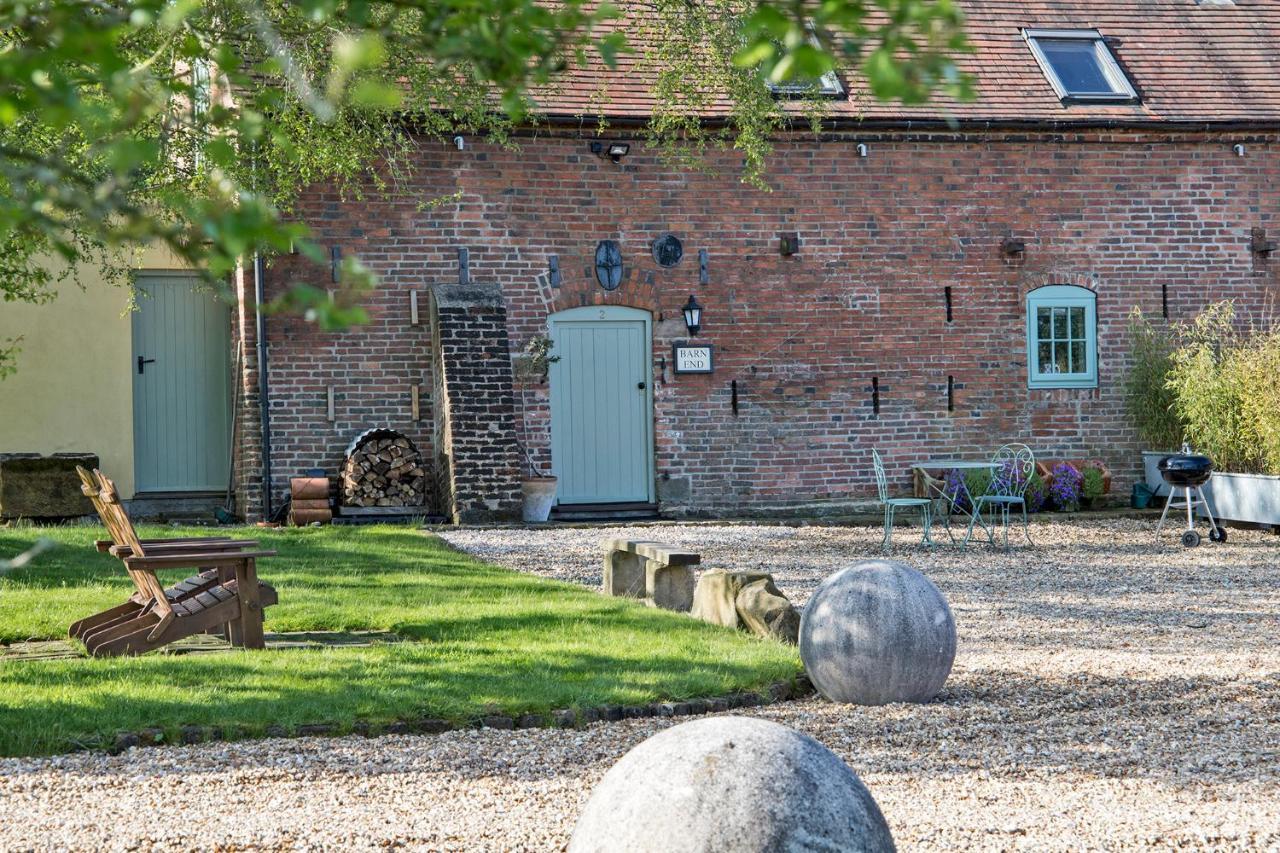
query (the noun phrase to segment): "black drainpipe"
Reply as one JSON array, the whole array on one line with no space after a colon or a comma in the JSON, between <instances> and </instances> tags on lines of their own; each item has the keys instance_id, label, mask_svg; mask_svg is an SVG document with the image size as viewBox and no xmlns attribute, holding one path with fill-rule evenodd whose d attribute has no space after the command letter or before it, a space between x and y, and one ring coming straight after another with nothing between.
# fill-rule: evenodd
<instances>
[{"instance_id":1,"label":"black drainpipe","mask_svg":"<svg viewBox=\"0 0 1280 853\"><path fill-rule=\"evenodd\" d=\"M255 315L255 328L257 340L257 353L262 445L262 478L264 518L269 521L272 516L269 408L269 387L266 330L266 323L262 308L265 301L263 260L260 254L254 254Z\"/></svg>"}]
</instances>

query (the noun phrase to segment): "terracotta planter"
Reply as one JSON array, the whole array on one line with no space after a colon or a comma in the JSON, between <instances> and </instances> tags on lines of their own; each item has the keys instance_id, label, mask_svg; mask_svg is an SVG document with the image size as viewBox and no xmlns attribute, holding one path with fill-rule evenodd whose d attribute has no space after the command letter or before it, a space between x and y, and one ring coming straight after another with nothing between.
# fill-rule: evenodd
<instances>
[{"instance_id":1,"label":"terracotta planter","mask_svg":"<svg viewBox=\"0 0 1280 853\"><path fill-rule=\"evenodd\" d=\"M547 521L556 496L558 481L556 477L527 478L522 482L523 502L523 521L528 522L540 523Z\"/></svg>"}]
</instances>

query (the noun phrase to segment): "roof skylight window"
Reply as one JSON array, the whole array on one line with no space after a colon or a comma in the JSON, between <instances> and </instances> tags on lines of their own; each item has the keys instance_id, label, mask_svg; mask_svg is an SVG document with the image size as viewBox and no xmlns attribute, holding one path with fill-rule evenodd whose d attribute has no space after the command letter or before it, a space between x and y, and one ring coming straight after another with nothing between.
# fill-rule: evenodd
<instances>
[{"instance_id":1,"label":"roof skylight window","mask_svg":"<svg viewBox=\"0 0 1280 853\"><path fill-rule=\"evenodd\" d=\"M826 98L837 98L843 96L845 91L835 71L828 71L816 77L798 76L782 83L766 81L769 90L776 97L792 97L815 96ZM810 46L820 50L820 45L811 23L807 25ZM783 52L782 45L774 41L779 53Z\"/></svg>"},{"instance_id":2,"label":"roof skylight window","mask_svg":"<svg viewBox=\"0 0 1280 853\"><path fill-rule=\"evenodd\" d=\"M1080 102L1130 102L1138 100L1136 92L1099 32L1095 30L1024 30L1024 35L1039 65L1060 99L1065 103Z\"/></svg>"},{"instance_id":3,"label":"roof skylight window","mask_svg":"<svg viewBox=\"0 0 1280 853\"><path fill-rule=\"evenodd\" d=\"M783 97L799 97L812 94L823 97L835 98L844 95L844 89L835 72L829 71L816 78L799 78L780 84L767 81L768 88L773 95Z\"/></svg>"}]
</instances>

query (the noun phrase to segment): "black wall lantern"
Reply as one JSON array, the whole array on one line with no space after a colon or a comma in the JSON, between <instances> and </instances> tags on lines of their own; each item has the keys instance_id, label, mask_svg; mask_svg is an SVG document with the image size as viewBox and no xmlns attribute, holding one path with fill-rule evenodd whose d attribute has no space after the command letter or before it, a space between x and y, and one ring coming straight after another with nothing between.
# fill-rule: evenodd
<instances>
[{"instance_id":1,"label":"black wall lantern","mask_svg":"<svg viewBox=\"0 0 1280 853\"><path fill-rule=\"evenodd\" d=\"M701 326L701 321L702 307L691 293L686 304L682 307L682 311L685 323L690 336L696 336L700 330Z\"/></svg>"}]
</instances>

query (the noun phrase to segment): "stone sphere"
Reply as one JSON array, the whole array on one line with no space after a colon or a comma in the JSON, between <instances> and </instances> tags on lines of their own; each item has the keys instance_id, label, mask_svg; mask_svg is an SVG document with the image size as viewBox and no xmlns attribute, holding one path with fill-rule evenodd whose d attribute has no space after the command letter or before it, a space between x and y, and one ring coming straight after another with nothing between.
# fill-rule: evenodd
<instances>
[{"instance_id":1,"label":"stone sphere","mask_svg":"<svg viewBox=\"0 0 1280 853\"><path fill-rule=\"evenodd\" d=\"M800 654L809 676L819 692L833 702L876 705L898 702L928 702L944 687L956 654L957 635L953 615L943 595L927 577L908 566L895 561L871 560L840 570L823 581L803 611L799 636Z\"/></svg>"},{"instance_id":2,"label":"stone sphere","mask_svg":"<svg viewBox=\"0 0 1280 853\"><path fill-rule=\"evenodd\" d=\"M569 847L570 853L613 851L668 853L763 853L775 851L894 851L891 833L874 799L853 771L839 757L808 736L767 720L731 716L705 718L683 723L649 738L622 757L596 786L578 822Z\"/></svg>"}]
</instances>

